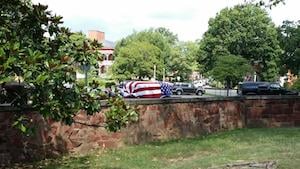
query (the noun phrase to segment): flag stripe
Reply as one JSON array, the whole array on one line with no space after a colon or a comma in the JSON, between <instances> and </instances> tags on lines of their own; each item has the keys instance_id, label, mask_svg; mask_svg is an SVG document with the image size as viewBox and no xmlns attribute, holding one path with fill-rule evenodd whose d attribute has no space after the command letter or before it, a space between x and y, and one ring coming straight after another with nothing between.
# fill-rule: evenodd
<instances>
[{"instance_id":1,"label":"flag stripe","mask_svg":"<svg viewBox=\"0 0 300 169\"><path fill-rule=\"evenodd\" d=\"M136 93L141 91L152 90L150 91L155 90L160 90L160 89L159 85L158 87L154 86L155 87L148 86L150 87L142 87L135 89L134 88L134 93Z\"/></svg>"},{"instance_id":2,"label":"flag stripe","mask_svg":"<svg viewBox=\"0 0 300 169\"><path fill-rule=\"evenodd\" d=\"M161 94L154 94L150 95L144 95L143 98L160 98L161 96Z\"/></svg>"},{"instance_id":3,"label":"flag stripe","mask_svg":"<svg viewBox=\"0 0 300 169\"><path fill-rule=\"evenodd\" d=\"M171 94L172 84L170 84L165 82L161 82L143 81L130 81L125 84L123 88L124 90L123 96L126 97L131 97L150 98L159 98L163 96L170 96Z\"/></svg>"},{"instance_id":4,"label":"flag stripe","mask_svg":"<svg viewBox=\"0 0 300 169\"><path fill-rule=\"evenodd\" d=\"M135 83L134 81L133 88L135 88L139 85L142 85L146 87L147 86L158 86L159 87L160 86L158 82L148 82L140 81L136 81Z\"/></svg>"}]
</instances>

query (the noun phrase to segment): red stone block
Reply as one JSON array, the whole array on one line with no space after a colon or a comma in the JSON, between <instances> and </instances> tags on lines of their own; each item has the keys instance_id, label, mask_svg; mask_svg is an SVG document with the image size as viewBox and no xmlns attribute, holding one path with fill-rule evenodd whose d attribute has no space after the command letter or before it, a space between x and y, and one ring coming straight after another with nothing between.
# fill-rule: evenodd
<instances>
[{"instance_id":1,"label":"red stone block","mask_svg":"<svg viewBox=\"0 0 300 169\"><path fill-rule=\"evenodd\" d=\"M300 112L300 102L296 103L298 102L296 102L293 107L293 111L296 112Z\"/></svg>"},{"instance_id":2,"label":"red stone block","mask_svg":"<svg viewBox=\"0 0 300 169\"><path fill-rule=\"evenodd\" d=\"M270 113L266 113L262 114L262 117L258 119L261 119L272 118L274 115Z\"/></svg>"},{"instance_id":3,"label":"red stone block","mask_svg":"<svg viewBox=\"0 0 300 169\"><path fill-rule=\"evenodd\" d=\"M254 108L259 107L265 107L266 104L265 101L261 100L255 100L257 101L253 101L250 105L252 106L250 107L256 107Z\"/></svg>"},{"instance_id":4,"label":"red stone block","mask_svg":"<svg viewBox=\"0 0 300 169\"><path fill-rule=\"evenodd\" d=\"M100 140L104 141L109 140L112 138L111 136L107 135L102 135L105 133L103 133L100 138Z\"/></svg>"},{"instance_id":5,"label":"red stone block","mask_svg":"<svg viewBox=\"0 0 300 169\"><path fill-rule=\"evenodd\" d=\"M95 134L89 134L87 138L87 142L88 142L92 143L97 142L101 140L103 141L103 136ZM109 138L108 136L106 140L110 140L110 136Z\"/></svg>"},{"instance_id":6,"label":"red stone block","mask_svg":"<svg viewBox=\"0 0 300 169\"><path fill-rule=\"evenodd\" d=\"M214 121L215 117L213 116L207 116L206 118L205 116L203 122L206 123L212 123L210 122Z\"/></svg>"},{"instance_id":7,"label":"red stone block","mask_svg":"<svg viewBox=\"0 0 300 169\"><path fill-rule=\"evenodd\" d=\"M81 112L77 114L76 115L74 118L74 120L86 120L87 118L87 114L83 112Z\"/></svg>"},{"instance_id":8,"label":"red stone block","mask_svg":"<svg viewBox=\"0 0 300 169\"><path fill-rule=\"evenodd\" d=\"M148 110L153 111L159 110L159 106L157 105L152 105L148 106L146 111L150 111Z\"/></svg>"},{"instance_id":9,"label":"red stone block","mask_svg":"<svg viewBox=\"0 0 300 169\"><path fill-rule=\"evenodd\" d=\"M212 103L208 109L209 109L209 113L210 115L214 114L218 114L219 112L219 108L218 104L214 103Z\"/></svg>"},{"instance_id":10,"label":"red stone block","mask_svg":"<svg viewBox=\"0 0 300 169\"><path fill-rule=\"evenodd\" d=\"M68 151L69 151L80 146L81 144L82 146L82 142L79 141L81 140L65 140L66 143L66 147Z\"/></svg>"},{"instance_id":11,"label":"red stone block","mask_svg":"<svg viewBox=\"0 0 300 169\"><path fill-rule=\"evenodd\" d=\"M254 119L258 119L262 117L265 111L264 107L253 107L252 109L251 107L247 114L247 118Z\"/></svg>"},{"instance_id":12,"label":"red stone block","mask_svg":"<svg viewBox=\"0 0 300 169\"><path fill-rule=\"evenodd\" d=\"M123 136L121 132L114 132L116 133L112 133L111 137L114 139L119 139L123 137L121 136Z\"/></svg>"},{"instance_id":13,"label":"red stone block","mask_svg":"<svg viewBox=\"0 0 300 169\"><path fill-rule=\"evenodd\" d=\"M90 124L93 125L103 125L104 119L104 117L96 116L98 117L92 117L89 121Z\"/></svg>"},{"instance_id":14,"label":"red stone block","mask_svg":"<svg viewBox=\"0 0 300 169\"><path fill-rule=\"evenodd\" d=\"M277 114L279 115L274 115L273 117L274 121L279 122L287 122L291 119L290 118L288 115L284 114Z\"/></svg>"},{"instance_id":15,"label":"red stone block","mask_svg":"<svg viewBox=\"0 0 300 169\"><path fill-rule=\"evenodd\" d=\"M292 114L293 119L296 120L300 120L300 113L296 113Z\"/></svg>"},{"instance_id":16,"label":"red stone block","mask_svg":"<svg viewBox=\"0 0 300 169\"><path fill-rule=\"evenodd\" d=\"M290 108L288 104L275 104L277 105L272 105L271 110L272 114L283 114L292 113L292 109Z\"/></svg>"},{"instance_id":17,"label":"red stone block","mask_svg":"<svg viewBox=\"0 0 300 169\"><path fill-rule=\"evenodd\" d=\"M240 107L239 104L235 103L226 102L228 103L225 105L226 112L230 113L239 112Z\"/></svg>"},{"instance_id":18,"label":"red stone block","mask_svg":"<svg viewBox=\"0 0 300 169\"><path fill-rule=\"evenodd\" d=\"M294 123L295 127L300 127L300 120L295 120Z\"/></svg>"},{"instance_id":19,"label":"red stone block","mask_svg":"<svg viewBox=\"0 0 300 169\"><path fill-rule=\"evenodd\" d=\"M102 147L103 148L114 148L118 147L119 143L115 141L109 140L105 141L100 141L98 142L98 146Z\"/></svg>"}]
</instances>

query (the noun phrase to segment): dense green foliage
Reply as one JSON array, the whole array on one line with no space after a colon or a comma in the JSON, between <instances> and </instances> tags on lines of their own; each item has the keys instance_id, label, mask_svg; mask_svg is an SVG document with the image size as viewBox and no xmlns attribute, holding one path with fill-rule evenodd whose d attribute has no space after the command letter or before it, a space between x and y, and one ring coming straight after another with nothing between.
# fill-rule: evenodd
<instances>
[{"instance_id":1,"label":"dense green foliage","mask_svg":"<svg viewBox=\"0 0 300 169\"><path fill-rule=\"evenodd\" d=\"M217 58L216 65L212 70L211 73L215 80L217 80L221 82L226 82L227 85L232 87L237 85L239 83L237 82L243 81L243 76L244 78L247 74L251 74L251 67L248 63L247 60L239 56L230 55L228 56L223 56L218 59ZM231 82L231 86L230 84Z\"/></svg>"},{"instance_id":2,"label":"dense green foliage","mask_svg":"<svg viewBox=\"0 0 300 169\"><path fill-rule=\"evenodd\" d=\"M193 71L198 72L201 68L196 59L198 48L198 47L197 43L193 42L179 42L178 44L173 47L170 56L168 63L168 69L171 70L171 76L175 78L180 77L180 80L183 81L189 80L190 75Z\"/></svg>"},{"instance_id":3,"label":"dense green foliage","mask_svg":"<svg viewBox=\"0 0 300 169\"><path fill-rule=\"evenodd\" d=\"M116 46L115 52L116 60L113 66L113 73L118 79L125 80L121 78L120 79L120 75L125 74L127 79L139 77L141 78L146 77L153 77L154 63L156 66L156 72L158 77L162 79L163 72L163 68L166 68L167 59L170 54L171 50L171 44L176 43L177 37L167 30L163 28L159 28L157 29L151 29L139 32L136 32L121 40ZM139 64L134 64L135 67L131 67L130 69L124 69L123 64L132 65L133 59L135 62L139 62ZM139 69L145 69L148 71L140 71L134 72ZM135 60L137 59L141 59L142 56L143 60ZM126 55L123 54L125 49ZM139 53L138 56L136 56L137 52Z\"/></svg>"},{"instance_id":4,"label":"dense green foliage","mask_svg":"<svg viewBox=\"0 0 300 169\"><path fill-rule=\"evenodd\" d=\"M117 78L118 79L122 79L122 80L134 78L134 77L137 79L141 79L145 77L151 78L153 74L153 65L156 65L157 69L161 71L163 66L162 63L162 59L158 57L161 55L162 51L157 47L147 42L133 42L121 48L118 52L118 55L113 66L113 71ZM162 72L158 70L158 76L162 76Z\"/></svg>"},{"instance_id":5,"label":"dense green foliage","mask_svg":"<svg viewBox=\"0 0 300 169\"><path fill-rule=\"evenodd\" d=\"M83 86L78 84L76 80L76 72L80 67L88 65L92 66L97 64L99 53L96 51L102 46L95 41L91 41L81 34L73 34L68 29L61 26L63 22L61 16L53 15L44 4L33 5L29 0L4 0L0 2L0 85L14 81L22 82L31 86L30 98L33 108L46 117L56 120L61 120L68 124L72 123L72 119L75 113L80 109L86 110L89 115L100 110L100 104L99 100L101 91L96 83L89 86ZM13 125L18 127L25 133L25 128L23 124L29 122L22 114ZM19 100L14 106L23 106Z\"/></svg>"},{"instance_id":6,"label":"dense green foliage","mask_svg":"<svg viewBox=\"0 0 300 169\"><path fill-rule=\"evenodd\" d=\"M300 74L300 22L284 21L282 25L278 28L280 45L284 52L281 57L281 70L282 74L287 72L289 68L293 74Z\"/></svg>"},{"instance_id":7,"label":"dense green foliage","mask_svg":"<svg viewBox=\"0 0 300 169\"><path fill-rule=\"evenodd\" d=\"M195 61L196 46L193 42L183 43L179 43L176 35L175 35L167 29L163 28L158 28L156 29L150 29L139 32L136 32L121 40L116 46L115 52L116 58L115 62L112 69L113 73L116 78L120 80L131 79L136 79L149 78L153 77L154 65L156 65L156 75L160 81L161 80L165 71L165 77L177 77L179 76L181 80L186 80L190 74L192 70L197 69L197 64Z\"/></svg>"},{"instance_id":8,"label":"dense green foliage","mask_svg":"<svg viewBox=\"0 0 300 169\"><path fill-rule=\"evenodd\" d=\"M32 168L59 169L70 169L74 168L99 169L115 168L130 169L136 169L140 168L147 169L162 168L167 169L218 168L227 168L226 164L238 164L250 162L255 162L276 161L277 168L284 169L294 169L299 168L300 158L300 128L275 128L273 129L245 129L235 130L228 132L219 133L192 139L184 139L173 141L159 143L155 143L125 147L117 150L110 150L96 151L84 156L68 156L54 160L46 160L33 165Z\"/></svg>"},{"instance_id":9,"label":"dense green foliage","mask_svg":"<svg viewBox=\"0 0 300 169\"><path fill-rule=\"evenodd\" d=\"M290 88L295 90L300 91L300 78L298 78L293 84Z\"/></svg>"},{"instance_id":10,"label":"dense green foliage","mask_svg":"<svg viewBox=\"0 0 300 169\"><path fill-rule=\"evenodd\" d=\"M106 112L105 113L106 121L106 125L105 127L107 130L115 132L120 130L122 127L126 127L127 126L129 122L138 120L138 115L135 110L126 104L125 103L123 98L118 97L114 97L109 99L109 106L111 106L109 110Z\"/></svg>"},{"instance_id":11,"label":"dense green foliage","mask_svg":"<svg viewBox=\"0 0 300 169\"><path fill-rule=\"evenodd\" d=\"M223 9L215 18L209 20L209 27L200 43L200 49L198 55L198 62L204 65L206 71L212 70L216 65L217 59L223 56L232 55L240 56L248 60L249 64L251 64L259 77L263 80L270 81L277 80L279 56L281 51L277 37L276 29L266 11L253 5L239 5L232 8Z\"/></svg>"}]
</instances>

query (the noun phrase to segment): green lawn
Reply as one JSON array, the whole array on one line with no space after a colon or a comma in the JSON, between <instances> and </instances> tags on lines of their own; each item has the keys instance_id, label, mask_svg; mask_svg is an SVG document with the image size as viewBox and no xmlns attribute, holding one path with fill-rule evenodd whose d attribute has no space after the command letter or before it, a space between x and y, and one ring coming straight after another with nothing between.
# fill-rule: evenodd
<instances>
[{"instance_id":1,"label":"green lawn","mask_svg":"<svg viewBox=\"0 0 300 169\"><path fill-rule=\"evenodd\" d=\"M71 169L75 168L86 169L144 169L193 169L206 168L228 164L246 162L251 162L255 161L259 162L272 160L277 162L278 168L287 169L295 169L300 168L300 128L281 128L279 129L243 129L219 133L193 139L187 139L165 142L153 143L145 145L130 146L115 150L101 150L92 152L84 156L67 156L60 159L52 160L46 160L32 166L34 169L39 167L50 169Z\"/></svg>"}]
</instances>

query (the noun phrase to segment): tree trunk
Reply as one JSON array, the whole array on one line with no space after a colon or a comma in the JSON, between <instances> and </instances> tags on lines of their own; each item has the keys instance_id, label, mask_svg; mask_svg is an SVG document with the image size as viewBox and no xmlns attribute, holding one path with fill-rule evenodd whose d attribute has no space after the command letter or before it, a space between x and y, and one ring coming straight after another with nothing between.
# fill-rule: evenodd
<instances>
[{"instance_id":1,"label":"tree trunk","mask_svg":"<svg viewBox=\"0 0 300 169\"><path fill-rule=\"evenodd\" d=\"M226 80L226 86L227 92L227 96L229 96L229 92L230 80Z\"/></svg>"}]
</instances>

